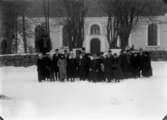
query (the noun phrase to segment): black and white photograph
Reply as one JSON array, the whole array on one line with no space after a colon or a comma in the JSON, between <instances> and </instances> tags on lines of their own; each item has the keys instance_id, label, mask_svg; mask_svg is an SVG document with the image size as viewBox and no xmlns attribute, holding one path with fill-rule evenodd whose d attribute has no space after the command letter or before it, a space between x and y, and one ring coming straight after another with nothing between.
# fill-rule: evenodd
<instances>
[{"instance_id":1,"label":"black and white photograph","mask_svg":"<svg viewBox=\"0 0 167 120\"><path fill-rule=\"evenodd\" d=\"M167 120L167 0L0 0L0 120Z\"/></svg>"}]
</instances>

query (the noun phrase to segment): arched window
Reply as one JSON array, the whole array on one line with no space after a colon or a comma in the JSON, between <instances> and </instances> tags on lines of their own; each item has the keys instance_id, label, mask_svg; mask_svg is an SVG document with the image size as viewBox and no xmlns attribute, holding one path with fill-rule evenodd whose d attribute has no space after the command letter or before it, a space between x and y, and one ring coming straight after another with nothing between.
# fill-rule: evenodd
<instances>
[{"instance_id":1,"label":"arched window","mask_svg":"<svg viewBox=\"0 0 167 120\"><path fill-rule=\"evenodd\" d=\"M151 23L148 27L148 46L157 46L158 44L158 29L157 24L152 23L152 25Z\"/></svg>"},{"instance_id":2,"label":"arched window","mask_svg":"<svg viewBox=\"0 0 167 120\"><path fill-rule=\"evenodd\" d=\"M100 33L100 29L99 25L92 25L91 28L91 35L99 35Z\"/></svg>"}]
</instances>

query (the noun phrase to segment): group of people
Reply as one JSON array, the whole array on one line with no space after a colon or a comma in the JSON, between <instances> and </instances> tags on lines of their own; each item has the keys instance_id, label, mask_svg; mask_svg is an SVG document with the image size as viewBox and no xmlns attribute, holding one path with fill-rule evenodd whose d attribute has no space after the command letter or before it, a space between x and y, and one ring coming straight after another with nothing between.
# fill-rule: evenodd
<instances>
[{"instance_id":1,"label":"group of people","mask_svg":"<svg viewBox=\"0 0 167 120\"><path fill-rule=\"evenodd\" d=\"M39 82L46 81L62 81L60 82L68 81L75 82L73 81L79 80L83 81L87 80L91 82L120 82L120 80L131 78L149 77L152 76L151 57L150 58L149 52L141 50L135 51L137 50L122 50L119 55L117 53L113 53L110 49L105 56L102 52L102 54L97 56L96 54L90 55L92 54L87 54L84 49L80 51L74 55L74 53L69 53L65 50L63 54L62 53L60 54L58 49L56 49L54 54L48 54L44 53L39 55L37 62L38 80Z\"/></svg>"}]
</instances>

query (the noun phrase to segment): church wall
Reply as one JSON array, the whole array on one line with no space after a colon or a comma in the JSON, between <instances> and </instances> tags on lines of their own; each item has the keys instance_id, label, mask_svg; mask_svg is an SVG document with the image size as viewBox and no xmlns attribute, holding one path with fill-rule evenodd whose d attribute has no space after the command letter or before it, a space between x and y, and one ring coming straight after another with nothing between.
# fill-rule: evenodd
<instances>
[{"instance_id":1,"label":"church wall","mask_svg":"<svg viewBox=\"0 0 167 120\"><path fill-rule=\"evenodd\" d=\"M0 45L1 45L1 42L3 40L3 36L2 36L2 20L4 19L2 18L2 3L0 2ZM1 50L0 50L0 53L1 53ZM1 49L1 48L0 48Z\"/></svg>"},{"instance_id":2,"label":"church wall","mask_svg":"<svg viewBox=\"0 0 167 120\"><path fill-rule=\"evenodd\" d=\"M162 23L164 24L160 24L160 48L163 50L167 50L167 23Z\"/></svg>"},{"instance_id":3,"label":"church wall","mask_svg":"<svg viewBox=\"0 0 167 120\"><path fill-rule=\"evenodd\" d=\"M159 42L158 46L155 46L151 47L147 45L148 30L148 26L149 22L147 22L141 23L134 27L129 39L129 46L134 45L137 49L142 48L148 50L163 50L167 49L167 39L166 41L167 35L167 21L166 23L163 21L163 23L159 22L157 22L158 26L158 38ZM88 17L86 18L85 19L85 23L84 27L85 29L83 47L85 47L87 52L90 52L90 43L92 39L99 39L101 44L100 48L101 52L103 52L107 51L109 47L107 39L107 33L106 29L107 23L107 17ZM50 18L50 32L52 43L52 48L54 49L63 47L63 27L65 23L64 18ZM43 22L44 22L44 18L28 18L30 19L30 23L32 27L32 36L33 37L29 38L29 42L28 44L34 48L35 38L35 27L39 24ZM100 28L100 34L98 35L91 35L90 32L91 26L95 24L98 25ZM160 17L162 18L158 21L161 21L164 20L164 17Z\"/></svg>"},{"instance_id":4,"label":"church wall","mask_svg":"<svg viewBox=\"0 0 167 120\"><path fill-rule=\"evenodd\" d=\"M61 48L62 46L62 32L63 26L62 24L63 18L50 18L50 33L51 41L52 49ZM41 18L26 18L28 23L30 26L31 30L28 31L32 34L31 35L27 37L27 45L32 48L35 49L35 30L36 26L38 26L40 24L45 22L45 18L43 17L39 17ZM18 53L22 53L24 52L23 49L23 41L21 37L19 37Z\"/></svg>"},{"instance_id":5,"label":"church wall","mask_svg":"<svg viewBox=\"0 0 167 120\"><path fill-rule=\"evenodd\" d=\"M106 28L107 22L107 18L105 17L89 17L85 19L85 38L83 46L85 47L87 52L90 52L91 47L90 44L91 40L94 39L99 39L100 41L101 46L100 51L103 52L107 51L109 47L106 36L107 34ZM91 26L94 25L98 25L100 28L100 34L98 35L91 35L90 30L91 30Z\"/></svg>"},{"instance_id":6,"label":"church wall","mask_svg":"<svg viewBox=\"0 0 167 120\"><path fill-rule=\"evenodd\" d=\"M147 25L145 24L141 24L143 25L138 25L136 29L135 27L135 31L134 29L131 34L129 40L130 38L129 42L129 46L134 45L136 49L143 48L145 47L147 36L147 31L146 33L147 29Z\"/></svg>"},{"instance_id":7,"label":"church wall","mask_svg":"<svg viewBox=\"0 0 167 120\"><path fill-rule=\"evenodd\" d=\"M134 44L137 49L140 48L142 48L146 50L167 50L167 15L163 15L165 16L160 16L152 18L152 20L150 21L145 21L137 25L133 30L130 37L130 45ZM159 43L155 46L148 46L148 28L149 24L152 24L150 23L155 23L157 26L157 43Z\"/></svg>"}]
</instances>

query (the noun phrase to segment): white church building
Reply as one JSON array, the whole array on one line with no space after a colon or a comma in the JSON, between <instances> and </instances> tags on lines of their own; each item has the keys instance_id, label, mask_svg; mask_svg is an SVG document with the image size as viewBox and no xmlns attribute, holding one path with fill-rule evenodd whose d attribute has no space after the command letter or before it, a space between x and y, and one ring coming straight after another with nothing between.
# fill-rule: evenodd
<instances>
[{"instance_id":1,"label":"white church building","mask_svg":"<svg viewBox=\"0 0 167 120\"><path fill-rule=\"evenodd\" d=\"M162 16L153 17L151 21L149 20L144 19L139 22L133 29L129 38L129 47L133 45L134 45L136 49L142 48L146 50L167 50L167 14L166 14ZM106 30L107 22L107 17L86 17L85 19L84 32L84 36L83 47L85 47L87 52L91 52L93 48L94 49L99 49L100 52L104 52L108 50L109 49L109 45L107 39L107 28ZM64 26L63 24L64 18L60 17L56 17L54 18L50 18L50 34L51 38L52 46L53 49L65 47L63 43L63 30ZM39 17L41 18L28 18L29 24L30 22L32 33L32 37L28 38L28 42L30 46L34 47L35 39L35 27L41 23L44 22L44 18ZM119 39L117 45L119 48L120 44ZM155 37L150 37L153 36Z\"/></svg>"}]
</instances>

